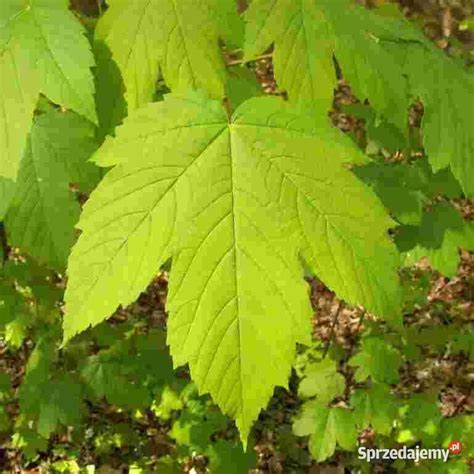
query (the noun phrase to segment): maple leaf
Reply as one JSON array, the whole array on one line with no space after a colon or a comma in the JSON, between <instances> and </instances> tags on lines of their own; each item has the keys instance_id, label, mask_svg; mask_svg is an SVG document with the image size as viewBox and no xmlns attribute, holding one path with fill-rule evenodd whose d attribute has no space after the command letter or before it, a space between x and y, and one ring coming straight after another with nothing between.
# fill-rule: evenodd
<instances>
[{"instance_id":1,"label":"maple leaf","mask_svg":"<svg viewBox=\"0 0 474 474\"><path fill-rule=\"evenodd\" d=\"M127 0L112 0L105 15L101 18L97 26L95 40L104 42L108 46L115 61L122 74L129 110L134 109L152 100L160 68L167 84L173 91L183 91L189 89L204 89L217 98L224 96L225 69L218 42L223 27L214 21L216 16L231 22L231 12L228 8L229 2L219 1L218 12L211 7L218 5L216 0L187 0L176 1L142 0L131 2ZM235 7L234 14L238 22L237 11ZM227 15L221 15L227 10Z\"/></svg>"},{"instance_id":2,"label":"maple leaf","mask_svg":"<svg viewBox=\"0 0 474 474\"><path fill-rule=\"evenodd\" d=\"M400 428L397 441L404 443L410 442L419 439L428 447L433 446L436 444L439 433L442 416L438 405L437 396L433 394L416 394L411 397L402 409L403 417Z\"/></svg>"},{"instance_id":3,"label":"maple leaf","mask_svg":"<svg viewBox=\"0 0 474 474\"><path fill-rule=\"evenodd\" d=\"M346 450L354 450L357 442L357 431L353 414L350 410L340 407L329 407L317 401L312 401L305 404L300 415L295 421L293 425L293 431L298 436L303 436L310 435L309 444L309 449L311 454L316 461L321 462L330 457L335 451L337 444Z\"/></svg>"},{"instance_id":4,"label":"maple leaf","mask_svg":"<svg viewBox=\"0 0 474 474\"><path fill-rule=\"evenodd\" d=\"M244 30L245 28L243 18L239 15L237 15L238 9L237 2L234 0L205 0L203 3L203 7L207 7L212 20L216 25L218 34L225 42L229 46L238 48L242 48L244 37Z\"/></svg>"},{"instance_id":5,"label":"maple leaf","mask_svg":"<svg viewBox=\"0 0 474 474\"><path fill-rule=\"evenodd\" d=\"M265 50L274 42L275 77L280 86L287 91L291 100L305 105L309 104L324 114L331 108L334 90L337 84L333 61L333 53L341 65L342 71L361 101L368 98L375 107L389 118L395 118L396 123L405 124L408 105L408 92L405 82L399 79L402 74L401 64L394 60L393 54L379 42L380 37L395 40L400 38L399 20L381 17L347 0L321 0L317 2L310 0L255 0L245 14L246 24L245 56L251 58ZM404 28L402 37L406 40L417 40L419 36Z\"/></svg>"},{"instance_id":6,"label":"maple leaf","mask_svg":"<svg viewBox=\"0 0 474 474\"><path fill-rule=\"evenodd\" d=\"M299 395L303 397L310 397L317 396L320 403L328 403L334 398L341 395L344 391L345 387L345 379L342 374L338 373L336 369L336 363L329 359L324 359L320 362L314 363L306 367L304 372L305 376L302 380L299 386Z\"/></svg>"},{"instance_id":7,"label":"maple leaf","mask_svg":"<svg viewBox=\"0 0 474 474\"><path fill-rule=\"evenodd\" d=\"M362 429L372 426L374 430L383 435L389 435L393 427L393 422L396 417L397 411L397 404L395 399L386 385L382 384L373 384L370 388L355 390L351 397L351 404L354 408L354 417L358 426Z\"/></svg>"},{"instance_id":8,"label":"maple leaf","mask_svg":"<svg viewBox=\"0 0 474 474\"><path fill-rule=\"evenodd\" d=\"M316 126L313 118L297 114L280 99L265 98L246 101L229 120L220 104L198 94L181 95L169 94L163 102L148 105L129 116L114 138L109 138L98 152L95 162L114 166L86 202L79 224L82 233L69 259L64 340L109 316L119 306L133 302L168 258L173 257L167 306L169 312L168 339L175 366L189 363L192 376L202 393L209 391L224 412L234 416L245 440L252 422L269 398L275 385L286 385L297 342L309 343L311 309L299 254L303 255L318 276L348 301L360 303L390 320L398 317L400 300L396 252L386 233L392 222L375 196L345 167L346 162L360 160L358 150L342 135L325 125Z\"/></svg>"},{"instance_id":9,"label":"maple leaf","mask_svg":"<svg viewBox=\"0 0 474 474\"><path fill-rule=\"evenodd\" d=\"M372 162L364 166L355 168L354 171L363 181L371 185L374 190L389 211L390 210L396 219L403 224L411 224L415 225L420 223L425 196L422 191L425 181L424 176L421 169L404 164L396 163L384 163Z\"/></svg>"},{"instance_id":10,"label":"maple leaf","mask_svg":"<svg viewBox=\"0 0 474 474\"><path fill-rule=\"evenodd\" d=\"M0 171L3 192L2 206L4 213L8 205L8 195L4 194L7 186L12 187L18 171L20 161L27 139L27 134L31 126L34 110L39 93L39 85L36 71L29 66L26 54L16 42L11 42L6 48L0 51L0 109L4 111L0 116L0 148L2 155L0 162Z\"/></svg>"},{"instance_id":11,"label":"maple leaf","mask_svg":"<svg viewBox=\"0 0 474 474\"><path fill-rule=\"evenodd\" d=\"M382 117L371 107L368 104L354 103L352 104L340 104L341 111L348 114L352 115L358 119L364 120L367 140L365 152L369 155L375 155L382 154L383 156L395 154L397 151L405 149L410 146L408 142L408 138L404 131Z\"/></svg>"},{"instance_id":12,"label":"maple leaf","mask_svg":"<svg viewBox=\"0 0 474 474\"><path fill-rule=\"evenodd\" d=\"M425 39L416 28L402 18L381 15L355 4L350 0L297 0L255 0L246 12L245 55L251 59L274 43L275 76L280 87L287 91L291 100L325 114L331 107L336 78L332 63L333 54L340 65L343 74L360 100L368 99L375 110L397 125L403 131L406 127L408 106L412 98L420 98L425 107L423 122L423 143L435 172L449 165L467 195L472 195L474 188L472 177L474 170L474 129L472 125L474 114L473 77L461 65L446 57Z\"/></svg>"},{"instance_id":13,"label":"maple leaf","mask_svg":"<svg viewBox=\"0 0 474 474\"><path fill-rule=\"evenodd\" d=\"M0 106L4 112L0 117L0 148L2 155L0 162L0 176L15 180L19 165L33 117L33 113L40 92L46 95L54 102L74 110L93 122L97 121L94 100L94 85L90 68L93 64L93 57L83 29L68 8L68 2L64 0L41 0L22 2L14 0L3 0L0 9Z\"/></svg>"},{"instance_id":14,"label":"maple leaf","mask_svg":"<svg viewBox=\"0 0 474 474\"><path fill-rule=\"evenodd\" d=\"M134 383L125 376L124 367L127 361L119 359L115 360L100 355L91 357L88 362L83 368L81 372L87 386L94 394L98 399L105 397L109 403L130 408L144 408L150 406L150 394L148 389L144 386L138 383Z\"/></svg>"},{"instance_id":15,"label":"maple leaf","mask_svg":"<svg viewBox=\"0 0 474 474\"><path fill-rule=\"evenodd\" d=\"M50 337L42 336L28 359L25 376L19 390L18 394L21 411L27 418L36 420L39 434L47 438L60 422L65 425L75 424L79 421L81 408L81 388L71 377L62 374L58 377L53 378L56 346ZM46 392L49 397L43 397Z\"/></svg>"},{"instance_id":16,"label":"maple leaf","mask_svg":"<svg viewBox=\"0 0 474 474\"><path fill-rule=\"evenodd\" d=\"M60 423L65 426L76 425L79 421L81 416L82 400L81 387L68 376L64 376L60 379L51 381L47 384L42 386L42 393L48 393L48 397L41 397L39 402L38 427L38 433L46 438L53 432Z\"/></svg>"},{"instance_id":17,"label":"maple leaf","mask_svg":"<svg viewBox=\"0 0 474 474\"><path fill-rule=\"evenodd\" d=\"M0 10L1 20L6 30L5 34L9 36L9 40L18 42L19 47L28 52L29 60L29 70L27 75L35 71L39 78L40 91L53 101L75 111L93 122L97 121L94 102L94 87L92 75L90 69L94 64L93 57L82 27L69 9L67 0L40 0L21 2L14 0L6 0L7 8Z\"/></svg>"},{"instance_id":18,"label":"maple leaf","mask_svg":"<svg viewBox=\"0 0 474 474\"><path fill-rule=\"evenodd\" d=\"M474 228L472 223L465 221L457 209L448 203L436 203L431 210L423 213L420 227L400 227L396 240L398 247L405 253L405 265L413 265L423 257L427 257L432 267L444 275L451 278L456 274L460 260L459 247L469 251L474 249Z\"/></svg>"},{"instance_id":19,"label":"maple leaf","mask_svg":"<svg viewBox=\"0 0 474 474\"><path fill-rule=\"evenodd\" d=\"M330 28L323 14L315 2L308 0L297 1L281 0L276 1L264 0L253 1L244 16L247 22L245 45L246 57L251 58L265 50L275 41L275 48L273 59L276 79L281 87L288 91L290 97L293 102L319 104L324 111L329 110L333 97L333 92L337 81L332 58L332 45L330 39Z\"/></svg>"},{"instance_id":20,"label":"maple leaf","mask_svg":"<svg viewBox=\"0 0 474 474\"><path fill-rule=\"evenodd\" d=\"M466 414L448 418L443 418L441 422L440 443L444 448L448 448L451 441L455 440L459 440L463 448L462 455L468 459L474 457L474 416L471 414Z\"/></svg>"},{"instance_id":21,"label":"maple leaf","mask_svg":"<svg viewBox=\"0 0 474 474\"><path fill-rule=\"evenodd\" d=\"M399 369L402 362L400 354L397 350L382 339L375 337L367 337L363 339L360 352L359 352L349 360L348 364L357 367L355 374L355 381L360 382L370 377L376 382L396 383L399 379Z\"/></svg>"},{"instance_id":22,"label":"maple leaf","mask_svg":"<svg viewBox=\"0 0 474 474\"><path fill-rule=\"evenodd\" d=\"M77 424L81 415L81 387L69 376L65 374L56 375L54 364L57 357L55 341L48 335L40 338L30 356L26 368L26 373L18 393L21 411L24 416L37 422L38 433L46 438L55 430L59 423L67 426ZM47 393L47 398L43 395Z\"/></svg>"},{"instance_id":23,"label":"maple leaf","mask_svg":"<svg viewBox=\"0 0 474 474\"><path fill-rule=\"evenodd\" d=\"M414 97L419 97L424 104L424 114L422 122L423 136L423 143L431 165L435 173L449 165L453 174L459 182L466 195L474 196L474 181L472 177L474 173L474 128L472 124L474 120L474 78L468 71L455 61L446 57L432 45L412 45L405 50L405 70L409 78L411 93Z\"/></svg>"},{"instance_id":24,"label":"maple leaf","mask_svg":"<svg viewBox=\"0 0 474 474\"><path fill-rule=\"evenodd\" d=\"M22 160L14 193L5 220L7 232L10 242L41 261L46 262L60 270L65 268L68 255L74 239L74 226L79 217L80 208L69 189L69 182L81 183L88 190L97 182L98 168L84 162L96 147L93 128L89 122L72 113L50 112L39 117L33 125Z\"/></svg>"}]
</instances>

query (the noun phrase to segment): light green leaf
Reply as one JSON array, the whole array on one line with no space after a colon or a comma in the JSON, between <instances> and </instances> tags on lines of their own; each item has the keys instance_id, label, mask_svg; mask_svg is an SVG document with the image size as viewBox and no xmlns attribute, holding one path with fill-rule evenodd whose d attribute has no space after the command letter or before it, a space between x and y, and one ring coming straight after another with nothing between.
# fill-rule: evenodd
<instances>
[{"instance_id":1,"label":"light green leaf","mask_svg":"<svg viewBox=\"0 0 474 474\"><path fill-rule=\"evenodd\" d=\"M348 0L321 0L317 2L310 0L254 0L245 15L247 21L245 51L247 57L253 57L264 51L274 42L274 52L275 74L278 84L287 91L291 101L317 108L324 114L331 108L336 79L333 61L333 53L341 65L343 74L349 81L360 100L369 99L377 109L404 127L408 105L408 92L406 83L401 79L402 69L393 56L379 41L379 37L399 39L399 20L382 18ZM403 36L412 39L412 33L405 28Z\"/></svg>"},{"instance_id":2,"label":"light green leaf","mask_svg":"<svg viewBox=\"0 0 474 474\"><path fill-rule=\"evenodd\" d=\"M297 436L307 436L313 433L315 429L315 423L316 413L319 408L323 406L322 404L315 400L311 400L304 403L302 407L300 415L294 420L292 430L293 428L293 433Z\"/></svg>"},{"instance_id":3,"label":"light green leaf","mask_svg":"<svg viewBox=\"0 0 474 474\"><path fill-rule=\"evenodd\" d=\"M76 114L69 112L64 113L51 113L44 115L38 120L52 145L57 151L57 157L60 163L64 166L68 181L79 187L79 190L85 193L90 193L96 186L101 179L100 169L89 161L89 160L98 147L98 142L95 137L95 127L89 122Z\"/></svg>"},{"instance_id":4,"label":"light green leaf","mask_svg":"<svg viewBox=\"0 0 474 474\"><path fill-rule=\"evenodd\" d=\"M11 7L4 12L0 10L0 14L10 14L7 21L4 16L0 21L6 21L8 30L13 40L18 41L19 47L28 52L29 60L27 75L38 73L40 90L54 102L75 111L93 122L97 122L94 100L94 87L92 75L90 68L94 65L93 57L82 27L69 9L67 0L29 0L22 2L15 0L5 0Z\"/></svg>"},{"instance_id":5,"label":"light green leaf","mask_svg":"<svg viewBox=\"0 0 474 474\"><path fill-rule=\"evenodd\" d=\"M316 396L321 403L328 403L334 398L341 395L344 391L345 387L345 379L342 374L337 372L336 363L330 359L325 359L320 362L314 363L305 368L305 376L299 386L299 395L306 398Z\"/></svg>"},{"instance_id":6,"label":"light green leaf","mask_svg":"<svg viewBox=\"0 0 474 474\"><path fill-rule=\"evenodd\" d=\"M238 48L242 48L244 37L244 22L242 17L236 14L238 11L238 2L235 0L206 0L202 3L208 7L211 18L216 25L218 34L225 42L229 46Z\"/></svg>"},{"instance_id":7,"label":"light green leaf","mask_svg":"<svg viewBox=\"0 0 474 474\"><path fill-rule=\"evenodd\" d=\"M399 371L402 361L400 354L397 350L382 339L374 337L366 337L362 342L360 351L348 361L348 365L357 367L355 374L355 380L359 382L363 381L370 377L376 382L396 383L399 379Z\"/></svg>"},{"instance_id":8,"label":"light green leaf","mask_svg":"<svg viewBox=\"0 0 474 474\"><path fill-rule=\"evenodd\" d=\"M4 338L7 345L15 349L19 349L23 343L27 336L27 319L24 314L19 314L21 315L16 315L15 319L11 321L5 325L5 334Z\"/></svg>"},{"instance_id":9,"label":"light green leaf","mask_svg":"<svg viewBox=\"0 0 474 474\"><path fill-rule=\"evenodd\" d=\"M209 392L224 412L234 417L245 441L253 421L271 396L275 385L286 385L297 342L309 343L311 310L298 252L303 250L319 277L350 301L365 304L374 312L390 318L399 313L399 286L396 271L397 255L385 232L392 223L373 194L348 171L344 163L359 160L359 154L350 141L326 126L315 126L313 118L295 114L291 107L278 99L254 99L243 104L229 120L219 103L196 94L184 96L169 94L163 102L151 104L130 115L115 137L107 140L95 159L99 164L116 165L94 191L85 206L79 225L83 231L69 258L64 340L109 316L119 306L133 302L168 258L173 257L168 299L168 339L175 366L189 364L193 379L202 393Z\"/></svg>"},{"instance_id":10,"label":"light green leaf","mask_svg":"<svg viewBox=\"0 0 474 474\"><path fill-rule=\"evenodd\" d=\"M422 125L424 146L433 169L436 172L449 165L453 174L457 179L466 195L474 196L474 129L472 125L474 121L474 80L472 75L460 65L448 58L434 48L410 45L406 52L406 70L410 78L410 86L413 96L418 96L424 104L424 113Z\"/></svg>"},{"instance_id":11,"label":"light green leaf","mask_svg":"<svg viewBox=\"0 0 474 474\"><path fill-rule=\"evenodd\" d=\"M388 45L407 44L424 41L422 35L405 20L378 15L376 11L367 9L350 0L320 0L321 6L331 25L334 36L334 54L341 67L344 78L348 80L354 93L362 101L367 98L377 112L396 125L403 131L406 127L409 102L409 94L408 85L403 75L403 63Z\"/></svg>"},{"instance_id":12,"label":"light green leaf","mask_svg":"<svg viewBox=\"0 0 474 474\"><path fill-rule=\"evenodd\" d=\"M182 91L192 88L206 89L212 96L219 98L224 95L225 69L218 43L219 32L210 7L216 0L180 0L139 0L131 2L127 0L114 0L109 2L110 7L99 22L96 32L96 41L103 41L110 49L112 56L121 72L126 90L126 98L129 109L134 109L152 100L160 67L167 84L173 91Z\"/></svg>"},{"instance_id":13,"label":"light green leaf","mask_svg":"<svg viewBox=\"0 0 474 474\"><path fill-rule=\"evenodd\" d=\"M0 108L1 112L0 117L0 173L3 183L2 187L4 191L7 185L2 179L8 180L13 183L16 179L21 158L26 144L28 132L31 126L33 113L39 94L39 85L36 70L30 67L27 54L17 42L12 42L4 50L0 50ZM6 211L7 203L1 202L2 211ZM0 10L0 21L2 19ZM3 198L7 196L2 193Z\"/></svg>"},{"instance_id":14,"label":"light green leaf","mask_svg":"<svg viewBox=\"0 0 474 474\"><path fill-rule=\"evenodd\" d=\"M463 448L462 456L468 459L474 457L474 415L470 414L465 414L449 418L443 418L441 424L440 443L442 447L447 448L452 440L456 440L460 442Z\"/></svg>"},{"instance_id":15,"label":"light green leaf","mask_svg":"<svg viewBox=\"0 0 474 474\"><path fill-rule=\"evenodd\" d=\"M330 28L324 15L317 3L311 0L254 0L245 14L247 25L245 43L245 54L247 58L252 58L265 51L274 42L275 48L273 59L275 71L275 76L280 87L287 91L291 100L304 106L308 105L320 109L321 113L326 113L331 107L336 80L332 56L332 48Z\"/></svg>"},{"instance_id":16,"label":"light green leaf","mask_svg":"<svg viewBox=\"0 0 474 474\"><path fill-rule=\"evenodd\" d=\"M357 389L351 396L351 404L354 408L354 416L356 423L361 429L365 429L371 426L377 432L384 435L389 435L393 427L393 424L397 414L397 405L395 399L386 385L380 384L373 384L370 388L364 389Z\"/></svg>"},{"instance_id":17,"label":"light green leaf","mask_svg":"<svg viewBox=\"0 0 474 474\"><path fill-rule=\"evenodd\" d=\"M161 395L161 399L159 404L154 404L151 408L155 416L163 420L169 420L173 411L181 410L183 407L183 403L178 394L169 386L165 386L165 387Z\"/></svg>"},{"instance_id":18,"label":"light green leaf","mask_svg":"<svg viewBox=\"0 0 474 474\"><path fill-rule=\"evenodd\" d=\"M94 139L90 136L93 132L85 120L68 113L51 112L39 117L33 126L22 161L14 196L5 220L7 233L11 243L43 262L48 263L58 269L64 269L68 255L74 239L74 226L79 216L79 206L69 189L69 182L74 180L83 184L91 183L90 175L97 177L97 173L92 164L85 163L85 159L90 155L95 147Z\"/></svg>"},{"instance_id":19,"label":"light green leaf","mask_svg":"<svg viewBox=\"0 0 474 474\"><path fill-rule=\"evenodd\" d=\"M329 458L334 454L337 444L346 450L350 451L356 448L357 434L353 413L347 409L340 407L334 407L330 408L319 402L309 402L303 408L302 414L295 422L293 428L296 435L301 436L310 434L309 445L310 453L317 462L321 462Z\"/></svg>"}]
</instances>

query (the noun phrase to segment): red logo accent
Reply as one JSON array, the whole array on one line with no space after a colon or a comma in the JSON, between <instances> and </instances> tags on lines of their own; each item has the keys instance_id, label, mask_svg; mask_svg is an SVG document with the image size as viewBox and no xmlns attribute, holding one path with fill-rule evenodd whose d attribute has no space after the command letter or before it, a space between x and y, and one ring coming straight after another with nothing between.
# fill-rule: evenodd
<instances>
[{"instance_id":1,"label":"red logo accent","mask_svg":"<svg viewBox=\"0 0 474 474\"><path fill-rule=\"evenodd\" d=\"M448 448L451 454L457 454L461 453L462 449L462 446L460 442L458 441L451 441L449 444Z\"/></svg>"}]
</instances>

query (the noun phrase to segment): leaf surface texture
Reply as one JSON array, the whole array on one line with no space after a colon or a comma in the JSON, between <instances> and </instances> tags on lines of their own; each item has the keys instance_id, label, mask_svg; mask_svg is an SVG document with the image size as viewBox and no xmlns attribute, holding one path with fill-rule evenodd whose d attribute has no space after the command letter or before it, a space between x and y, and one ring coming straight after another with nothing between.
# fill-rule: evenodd
<instances>
[{"instance_id":1,"label":"leaf surface texture","mask_svg":"<svg viewBox=\"0 0 474 474\"><path fill-rule=\"evenodd\" d=\"M131 114L114 138L109 137L94 159L97 163L116 166L106 175L85 206L78 227L83 231L69 259L69 283L66 292L65 340L104 319L119 306L133 302L168 258L173 257L168 299L168 340L175 365L190 364L191 374L202 392L210 392L223 411L235 417L244 440L253 421L271 396L274 385L286 385L297 343L309 343L311 311L300 258L305 258L319 277L350 301L364 304L376 313L391 318L399 313L397 254L386 233L392 224L375 195L346 168L345 163L360 160L357 150L342 135L335 143L333 130L295 112L291 107L276 99L254 99L244 102L229 120L220 104L199 94L180 95L169 94L162 103L150 104ZM353 204L356 196L361 209Z\"/></svg>"},{"instance_id":2,"label":"leaf surface texture","mask_svg":"<svg viewBox=\"0 0 474 474\"><path fill-rule=\"evenodd\" d=\"M68 255L74 240L74 226L79 217L79 205L68 188L70 182L80 183L85 187L93 185L97 178L97 168L85 162L96 146L93 135L94 131L89 122L72 113L48 112L37 119L32 127L21 163L15 190L5 221L8 235L11 243L43 262L48 263L60 271L65 268Z\"/></svg>"},{"instance_id":3,"label":"leaf surface texture","mask_svg":"<svg viewBox=\"0 0 474 474\"><path fill-rule=\"evenodd\" d=\"M133 109L152 100L160 68L167 84L174 91L183 91L189 89L204 89L217 98L224 95L225 70L218 42L223 27L215 21L215 16L220 12L215 12L216 0L138 0L133 2L126 0L113 0L108 10L99 23L96 33L96 41L101 40L110 48L111 54L122 74L128 106ZM219 7L224 13L228 10L229 1L220 2ZM235 21L239 20L234 10ZM233 21L229 12L229 22Z\"/></svg>"}]
</instances>

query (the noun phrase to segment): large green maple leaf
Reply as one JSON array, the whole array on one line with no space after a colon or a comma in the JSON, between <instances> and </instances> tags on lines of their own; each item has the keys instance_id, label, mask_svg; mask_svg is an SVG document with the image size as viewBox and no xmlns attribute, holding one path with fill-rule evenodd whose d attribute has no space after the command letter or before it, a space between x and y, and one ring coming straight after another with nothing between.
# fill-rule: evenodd
<instances>
[{"instance_id":1,"label":"large green maple leaf","mask_svg":"<svg viewBox=\"0 0 474 474\"><path fill-rule=\"evenodd\" d=\"M110 315L119 306L133 302L168 258L173 257L167 305L169 313L168 340L175 365L189 364L193 378L202 392L210 392L223 411L235 417L244 440L253 421L271 396L274 385L286 385L297 342L309 343L311 311L300 258L304 258L320 278L349 302L360 303L379 315L395 319L400 311L397 270L398 256L386 233L392 223L374 194L347 169L346 162L360 161L360 154L347 138L325 125L314 125L314 118L299 115L280 99L263 98L248 100L229 119L219 103L197 94L183 95L169 94L163 102L151 104L131 114L114 138L109 138L98 153L95 162L115 166L91 195L78 224L83 232L71 254L68 267L69 281L65 296L66 308L64 331L65 340Z\"/></svg>"},{"instance_id":2,"label":"large green maple leaf","mask_svg":"<svg viewBox=\"0 0 474 474\"><path fill-rule=\"evenodd\" d=\"M333 54L340 64L344 75L349 81L355 92L361 100L368 98L377 109L401 125L405 124L408 105L407 84L401 79L402 67L380 41L380 37L397 40L400 35L396 20L379 16L360 7L350 0L254 0L245 15L247 22L245 44L245 55L250 58L265 50L273 43L275 47L274 55L275 75L280 86L288 92L290 99L305 106L313 106L325 114L331 107L334 89L337 83L333 60ZM403 40L414 40L418 37L410 31L403 30Z\"/></svg>"},{"instance_id":3,"label":"large green maple leaf","mask_svg":"<svg viewBox=\"0 0 474 474\"><path fill-rule=\"evenodd\" d=\"M375 110L399 126L402 131L406 128L408 105L413 98L420 98L426 108L423 120L424 145L434 170L438 171L449 164L454 175L460 182L465 193L471 196L474 192L474 152L474 113L473 78L461 65L446 57L425 39L417 29L398 15L384 16L355 4L354 0L254 0L246 13L245 55L251 59L274 44L275 77L280 87L288 92L290 100L325 114L331 107L336 78L332 59L334 55L342 70L342 74L349 82L354 92L361 100L368 99Z\"/></svg>"},{"instance_id":4,"label":"large green maple leaf","mask_svg":"<svg viewBox=\"0 0 474 474\"><path fill-rule=\"evenodd\" d=\"M69 9L68 0L5 0L8 8L0 10L0 14L11 16L1 19L11 40L17 40L19 45L27 51L30 58L30 68L38 73L41 91L54 102L62 105L73 110L94 122L96 121L93 78L90 69L94 64L93 57L82 27Z\"/></svg>"},{"instance_id":5,"label":"large green maple leaf","mask_svg":"<svg viewBox=\"0 0 474 474\"><path fill-rule=\"evenodd\" d=\"M222 25L215 20L216 17L222 20L227 19L230 23L238 20L236 6L234 10L234 20L228 7L230 1L202 0L140 0L114 0L109 3L110 7L97 26L96 41L102 41L110 48L111 54L122 74L129 109L133 109L152 100L160 67L168 87L176 91L199 88L204 89L217 98L224 96L225 69L217 38L222 35Z\"/></svg>"},{"instance_id":6,"label":"large green maple leaf","mask_svg":"<svg viewBox=\"0 0 474 474\"><path fill-rule=\"evenodd\" d=\"M0 162L0 176L15 180L21 156L26 143L26 136L31 124L32 116L40 91L54 102L71 109L96 123L93 77L90 68L93 64L93 57L82 27L69 10L67 0L3 0L0 6L0 108L4 109L0 117L0 148L2 155Z\"/></svg>"}]
</instances>

